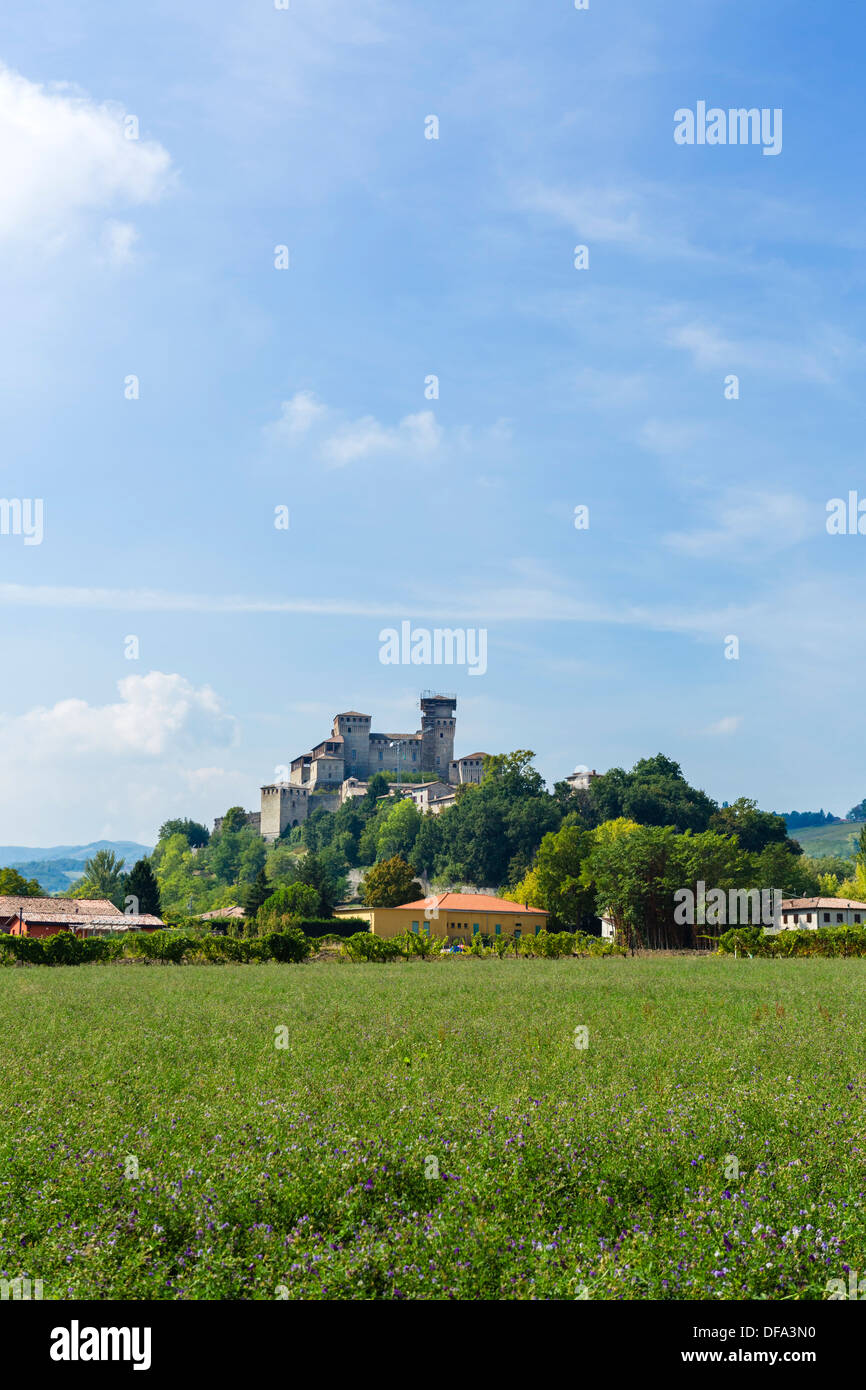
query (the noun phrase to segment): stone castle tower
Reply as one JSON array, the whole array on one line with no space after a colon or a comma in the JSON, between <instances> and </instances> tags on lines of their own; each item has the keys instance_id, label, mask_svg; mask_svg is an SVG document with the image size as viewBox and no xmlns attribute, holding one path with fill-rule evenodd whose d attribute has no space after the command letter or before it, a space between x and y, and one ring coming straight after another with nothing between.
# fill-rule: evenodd
<instances>
[{"instance_id":1,"label":"stone castle tower","mask_svg":"<svg viewBox=\"0 0 866 1390\"><path fill-rule=\"evenodd\" d=\"M421 726L421 771L434 773L444 781L448 780L450 765L454 755L453 751L456 725L456 696L424 691L421 696L420 705L422 713Z\"/></svg>"}]
</instances>

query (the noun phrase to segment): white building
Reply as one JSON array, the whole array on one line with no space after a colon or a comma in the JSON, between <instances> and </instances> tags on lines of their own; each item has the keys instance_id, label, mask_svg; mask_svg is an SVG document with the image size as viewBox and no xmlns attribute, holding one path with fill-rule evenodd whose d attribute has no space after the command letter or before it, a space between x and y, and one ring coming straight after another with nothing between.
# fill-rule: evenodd
<instances>
[{"instance_id":1,"label":"white building","mask_svg":"<svg viewBox=\"0 0 866 1390\"><path fill-rule=\"evenodd\" d=\"M866 925L866 903L845 899L816 897L781 900L781 929L812 929L858 925Z\"/></svg>"}]
</instances>

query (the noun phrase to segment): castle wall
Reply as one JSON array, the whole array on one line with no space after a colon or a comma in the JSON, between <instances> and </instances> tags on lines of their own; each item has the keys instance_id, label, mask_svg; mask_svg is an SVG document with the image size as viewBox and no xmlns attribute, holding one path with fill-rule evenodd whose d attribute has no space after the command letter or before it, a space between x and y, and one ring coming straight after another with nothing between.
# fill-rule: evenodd
<instances>
[{"instance_id":1,"label":"castle wall","mask_svg":"<svg viewBox=\"0 0 866 1390\"><path fill-rule=\"evenodd\" d=\"M271 841L278 839L286 829L301 823L308 817L309 790L292 783L278 783L261 787L261 800L260 829L262 837Z\"/></svg>"},{"instance_id":2,"label":"castle wall","mask_svg":"<svg viewBox=\"0 0 866 1390\"><path fill-rule=\"evenodd\" d=\"M421 738L419 734L384 734L372 733L370 737L369 767L371 776L378 772L395 775L401 769L407 771L420 771L422 754ZM395 742L399 743L399 747L390 747Z\"/></svg>"}]
</instances>

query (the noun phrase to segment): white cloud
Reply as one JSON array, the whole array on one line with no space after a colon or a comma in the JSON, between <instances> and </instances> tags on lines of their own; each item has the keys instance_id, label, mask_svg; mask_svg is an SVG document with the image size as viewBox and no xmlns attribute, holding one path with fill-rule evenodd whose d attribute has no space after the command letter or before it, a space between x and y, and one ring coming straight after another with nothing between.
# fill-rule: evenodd
<instances>
[{"instance_id":1,"label":"white cloud","mask_svg":"<svg viewBox=\"0 0 866 1390\"><path fill-rule=\"evenodd\" d=\"M434 454L442 443L443 433L431 409L407 415L395 426L384 425L371 414L352 421L341 420L340 413L319 402L312 393L302 391L282 403L280 419L264 426L264 433L269 442L291 447L301 444L301 439L315 431L315 449L320 459L329 467L342 467L370 457L395 454L414 459Z\"/></svg>"},{"instance_id":2,"label":"white cloud","mask_svg":"<svg viewBox=\"0 0 866 1390\"><path fill-rule=\"evenodd\" d=\"M638 441L641 446L649 451L663 456L682 452L691 448L700 438L703 432L701 428L688 422L664 421L652 418L646 421L639 432Z\"/></svg>"},{"instance_id":3,"label":"white cloud","mask_svg":"<svg viewBox=\"0 0 866 1390\"><path fill-rule=\"evenodd\" d=\"M708 735L728 735L736 732L740 727L742 723L742 716L737 715L735 716L725 716L709 726L705 731Z\"/></svg>"},{"instance_id":4,"label":"white cloud","mask_svg":"<svg viewBox=\"0 0 866 1390\"><path fill-rule=\"evenodd\" d=\"M118 682L118 700L101 706L73 697L14 716L0 716L0 806L7 807L7 820L0 828L0 841L46 844L46 836L57 842L85 843L92 838L135 838L148 843L161 820L172 814L194 814L199 807L231 803L250 782L206 759L209 752L228 749L235 741L235 724L212 689L194 685L181 675L153 671L145 675L131 675Z\"/></svg>"},{"instance_id":5,"label":"white cloud","mask_svg":"<svg viewBox=\"0 0 866 1390\"><path fill-rule=\"evenodd\" d=\"M99 104L67 84L44 87L0 64L0 245L14 244L57 251L73 236L86 228L90 219L99 219L119 208L155 202L165 192L170 179L170 155L156 140L125 138L123 110L114 104ZM133 239L128 224L108 222L108 247L128 253Z\"/></svg>"},{"instance_id":6,"label":"white cloud","mask_svg":"<svg viewBox=\"0 0 866 1390\"><path fill-rule=\"evenodd\" d=\"M134 247L140 236L133 224L112 219L105 224L102 237L102 245L107 260L111 265L120 266L128 264L134 259Z\"/></svg>"},{"instance_id":7,"label":"white cloud","mask_svg":"<svg viewBox=\"0 0 866 1390\"><path fill-rule=\"evenodd\" d=\"M51 761L61 754L72 757L106 754L113 756L156 757L205 741L223 744L231 740L233 723L223 712L216 694L207 686L195 688L183 676L153 671L144 676L130 675L117 682L121 700L104 706L94 706L81 699L69 698L49 707L39 707L14 718L0 718L0 748L5 758L14 756L16 747L32 750L28 755Z\"/></svg>"},{"instance_id":8,"label":"white cloud","mask_svg":"<svg viewBox=\"0 0 866 1390\"><path fill-rule=\"evenodd\" d=\"M710 557L741 554L751 549L756 558L797 544L816 529L816 509L805 500L793 494L737 491L728 493L716 504L714 525L689 531L673 532L664 537L665 544L682 554L695 557Z\"/></svg>"},{"instance_id":9,"label":"white cloud","mask_svg":"<svg viewBox=\"0 0 866 1390\"><path fill-rule=\"evenodd\" d=\"M633 253L655 259L715 260L714 254L689 242L682 234L683 216L679 195L662 185L590 186L563 188L538 183L524 187L516 193L515 202L522 211L540 213L570 228L573 234L588 244L614 245Z\"/></svg>"},{"instance_id":10,"label":"white cloud","mask_svg":"<svg viewBox=\"0 0 866 1390\"><path fill-rule=\"evenodd\" d=\"M299 390L290 400L282 402L280 419L266 426L266 433L272 440L291 440L298 435L305 434L319 421L323 421L329 414L328 408L317 400L313 393Z\"/></svg>"},{"instance_id":11,"label":"white cloud","mask_svg":"<svg viewBox=\"0 0 866 1390\"><path fill-rule=\"evenodd\" d=\"M384 427L371 415L340 428L322 446L323 457L331 466L340 467L373 454L398 453L412 457L430 455L435 452L441 442L442 432L432 411L428 410L405 416L396 427Z\"/></svg>"},{"instance_id":12,"label":"white cloud","mask_svg":"<svg viewBox=\"0 0 866 1390\"><path fill-rule=\"evenodd\" d=\"M823 384L830 383L844 366L856 366L863 358L863 346L837 330L821 329L817 334L810 332L813 341L804 346L758 336L736 340L730 339L716 328L697 320L670 327L665 340L670 345L690 353L695 366L700 369L739 372L746 368L762 372L768 371Z\"/></svg>"}]
</instances>

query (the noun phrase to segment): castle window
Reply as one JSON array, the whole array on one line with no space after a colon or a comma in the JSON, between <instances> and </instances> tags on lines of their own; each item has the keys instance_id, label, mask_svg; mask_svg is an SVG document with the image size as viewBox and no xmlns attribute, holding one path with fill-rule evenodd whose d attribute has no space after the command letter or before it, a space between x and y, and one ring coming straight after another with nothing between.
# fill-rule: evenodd
<instances>
[{"instance_id":1,"label":"castle window","mask_svg":"<svg viewBox=\"0 0 866 1390\"><path fill-rule=\"evenodd\" d=\"M381 763L383 760L383 752L380 750L378 754L378 759Z\"/></svg>"}]
</instances>

